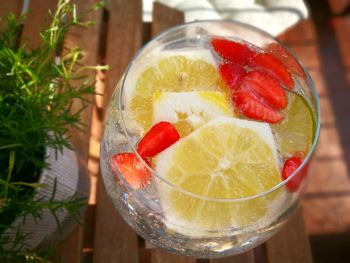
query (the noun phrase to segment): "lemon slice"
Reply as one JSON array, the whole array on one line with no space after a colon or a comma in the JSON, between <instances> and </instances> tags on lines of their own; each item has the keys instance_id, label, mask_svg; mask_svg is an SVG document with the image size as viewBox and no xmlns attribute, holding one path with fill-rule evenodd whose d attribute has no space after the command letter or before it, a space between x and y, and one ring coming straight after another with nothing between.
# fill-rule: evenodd
<instances>
[{"instance_id":1,"label":"lemon slice","mask_svg":"<svg viewBox=\"0 0 350 263\"><path fill-rule=\"evenodd\" d=\"M243 198L255 195L270 189L281 181L279 173L279 163L273 136L268 124L259 122L244 120L228 117L217 117L193 132L188 136L182 139L158 155L155 160L155 170L162 177L183 190L197 195L215 199ZM226 230L232 227L240 227L254 224L268 217L270 197L265 197L239 202L219 202L209 199L198 198L170 187L161 181L158 186L161 204L165 214L167 227L185 235L196 236L205 236L211 231L219 231Z\"/></svg>"},{"instance_id":2,"label":"lemon slice","mask_svg":"<svg viewBox=\"0 0 350 263\"><path fill-rule=\"evenodd\" d=\"M297 152L302 152L307 153L311 147L315 133L315 123L313 115L312 110L308 102L300 95L292 91L289 95L289 101L288 105L284 111L285 119L284 117L283 121L273 126L273 131L275 132L277 141L281 155L285 158L291 157Z\"/></svg>"},{"instance_id":3,"label":"lemon slice","mask_svg":"<svg viewBox=\"0 0 350 263\"><path fill-rule=\"evenodd\" d=\"M160 92L154 93L153 100L153 124L163 121L167 121L173 123L182 137L187 135L200 126L217 116L233 116L233 110L229 99L225 92L207 91L194 91L192 92Z\"/></svg>"},{"instance_id":4,"label":"lemon slice","mask_svg":"<svg viewBox=\"0 0 350 263\"><path fill-rule=\"evenodd\" d=\"M140 74L136 83L132 90L131 98L127 104L127 108L131 115L131 118L138 122L143 129L147 130L151 127L153 114L152 115L153 95L156 92L177 92L201 90L208 90L219 91L222 84L216 68L214 66L203 60L197 59L192 59L188 56L174 55L160 59L157 63L153 63Z\"/></svg>"}]
</instances>

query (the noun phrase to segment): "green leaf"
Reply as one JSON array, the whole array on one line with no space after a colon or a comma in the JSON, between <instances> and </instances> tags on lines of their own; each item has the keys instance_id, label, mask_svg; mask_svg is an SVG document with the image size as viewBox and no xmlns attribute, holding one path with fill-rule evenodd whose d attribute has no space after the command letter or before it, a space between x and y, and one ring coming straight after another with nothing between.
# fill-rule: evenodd
<instances>
[{"instance_id":1,"label":"green leaf","mask_svg":"<svg viewBox=\"0 0 350 263\"><path fill-rule=\"evenodd\" d=\"M34 188L44 188L48 186L47 184L41 183L32 183L18 182L14 182L16 183L12 183L12 185L17 185L26 186Z\"/></svg>"},{"instance_id":2,"label":"green leaf","mask_svg":"<svg viewBox=\"0 0 350 263\"><path fill-rule=\"evenodd\" d=\"M12 144L6 145L0 147L0 151L1 150L9 148L18 147L22 145L20 144L14 144L16 143Z\"/></svg>"},{"instance_id":3,"label":"green leaf","mask_svg":"<svg viewBox=\"0 0 350 263\"><path fill-rule=\"evenodd\" d=\"M13 14L7 17L5 25L0 30L0 219L0 259L5 262L24 262L26 257L38 260L45 257L45 251L33 250L28 250L26 245L30 237L19 228L15 240L11 240L8 236L2 234L16 218L23 217L30 215L37 221L41 218L45 209L50 211L56 217L61 210L68 211L76 221L80 221L80 209L87 201L78 195L74 195L64 200L56 200L56 193L59 186L56 182L50 200L36 199L35 190L47 186L37 182L42 170L48 167L45 149L49 146L62 153L64 147L72 148L67 132L73 128L82 131L85 127L80 115L90 102L87 95L95 94L93 76L90 80L86 75L89 70L106 70L107 66L93 66L83 65L83 50L76 48L69 48L64 46L64 40L72 26L88 27L95 22L83 19L85 15L102 7L102 2L94 5L82 12L68 0L58 0L56 11L50 13L51 21L48 27L42 30L39 34L42 40L42 44L34 49L25 43L19 45L21 32L26 16L21 16L18 20ZM74 111L71 110L73 101L81 101L81 107L74 106ZM10 244L11 249L3 250L3 244Z\"/></svg>"}]
</instances>

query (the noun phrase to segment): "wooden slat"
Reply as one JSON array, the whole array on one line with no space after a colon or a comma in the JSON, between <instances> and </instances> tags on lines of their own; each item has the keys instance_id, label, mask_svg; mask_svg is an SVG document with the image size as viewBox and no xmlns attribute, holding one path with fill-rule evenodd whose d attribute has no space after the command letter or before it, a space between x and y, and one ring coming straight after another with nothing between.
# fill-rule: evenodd
<instances>
[{"instance_id":1,"label":"wooden slat","mask_svg":"<svg viewBox=\"0 0 350 263\"><path fill-rule=\"evenodd\" d=\"M269 240L266 243L267 255L269 263L296 263L294 262L303 263L311 263L312 260L309 242L308 238L305 232L302 210L301 208L298 208L297 212L281 231Z\"/></svg>"},{"instance_id":2,"label":"wooden slat","mask_svg":"<svg viewBox=\"0 0 350 263\"><path fill-rule=\"evenodd\" d=\"M318 94L320 97L320 98L324 97L324 98L328 95L329 91L323 74L322 74L320 69L310 69L309 72L311 76L314 81ZM323 115L321 112L322 119L321 117L321 121L323 121ZM321 105L321 110L323 110L322 107Z\"/></svg>"},{"instance_id":3,"label":"wooden slat","mask_svg":"<svg viewBox=\"0 0 350 263\"><path fill-rule=\"evenodd\" d=\"M333 14L338 14L342 12L348 8L349 8L350 2L349 0L328 0L328 3Z\"/></svg>"},{"instance_id":4,"label":"wooden slat","mask_svg":"<svg viewBox=\"0 0 350 263\"><path fill-rule=\"evenodd\" d=\"M82 245L81 239L83 230L81 226L74 228L74 230L68 236L59 243L52 258L53 262L68 262L77 263L81 262L81 243Z\"/></svg>"},{"instance_id":5,"label":"wooden slat","mask_svg":"<svg viewBox=\"0 0 350 263\"><path fill-rule=\"evenodd\" d=\"M303 63L306 68L313 69L319 69L320 63L319 52L319 48L317 44L313 44L315 45L306 45L294 46L290 46L291 49L299 60Z\"/></svg>"},{"instance_id":6,"label":"wooden slat","mask_svg":"<svg viewBox=\"0 0 350 263\"><path fill-rule=\"evenodd\" d=\"M320 135L318 142L318 146L316 156L321 158L321 160L325 160L340 161L343 159L343 146L341 143L339 134L336 125L329 122L324 124L322 128L322 132ZM340 166L339 169L334 169L340 164L335 162L335 165L327 168L329 169L321 171L327 167L322 167L316 168L313 174L315 179L319 179L320 174L323 174L323 176L328 176L330 180L330 178L333 174L337 174L336 180L343 178L348 178L348 172L346 168L342 172ZM324 190L326 187L329 190L331 190L329 185L324 185L320 191ZM342 185L345 181L341 180L339 187L347 187ZM315 188L317 189L320 185L316 185ZM326 181L320 183L320 184L328 182ZM322 106L326 104L322 104Z\"/></svg>"},{"instance_id":7,"label":"wooden slat","mask_svg":"<svg viewBox=\"0 0 350 263\"><path fill-rule=\"evenodd\" d=\"M17 16L21 14L22 9L23 5L23 1L21 0L1 0L0 3L0 26L1 28L3 24L4 26L4 21L6 17L9 13L12 13Z\"/></svg>"},{"instance_id":8,"label":"wooden slat","mask_svg":"<svg viewBox=\"0 0 350 263\"><path fill-rule=\"evenodd\" d=\"M341 192L334 191L331 193L325 193L322 195L317 195L318 193L311 194L307 194L303 200L302 204L305 211L305 219L308 230L309 235L324 235L333 234L337 235L343 233L347 233L349 226L349 214L350 207L349 202L350 198L349 195L349 191L341 193Z\"/></svg>"},{"instance_id":9,"label":"wooden slat","mask_svg":"<svg viewBox=\"0 0 350 263\"><path fill-rule=\"evenodd\" d=\"M225 258L216 259L212 259L211 258L210 263L254 263L254 258L253 251L248 251L248 252Z\"/></svg>"},{"instance_id":10,"label":"wooden slat","mask_svg":"<svg viewBox=\"0 0 350 263\"><path fill-rule=\"evenodd\" d=\"M321 104L321 119L329 118L327 122L323 122L319 144L320 150L319 161L315 165L315 171L308 187L312 191L304 196L303 205L307 230L311 237L311 243L315 262L349 262L348 251L346 245L350 243L348 231L349 227L350 189L349 185L350 145L349 135L350 127L348 119L349 106L348 99L350 95L349 85L345 78L346 66L349 46L348 42L350 38L345 35L349 31L350 23L346 23L347 16L335 17L327 3L320 3L320 1L309 1L316 27L316 31L320 50L320 73L323 77L327 93L323 100L330 106L326 109L327 115L323 115L326 103ZM327 1L331 3L340 1ZM322 189L317 188L322 185ZM322 239L322 243L317 242Z\"/></svg>"},{"instance_id":11,"label":"wooden slat","mask_svg":"<svg viewBox=\"0 0 350 263\"><path fill-rule=\"evenodd\" d=\"M102 10L98 10L85 16L84 20L94 20L96 25L85 28L79 27L73 27L65 39L65 46L68 48L80 47L84 52L84 56L81 61L82 65L97 65L99 62L99 33L102 16ZM92 105L90 104L81 114L81 119L85 126L84 131L76 131L72 134L73 144L81 163L82 176L88 176L86 168L89 155L89 143L91 124ZM62 262L68 262L77 263L82 261L82 252L84 231L91 231L91 230L82 226L77 226L73 232L66 238L60 242L57 253L61 258ZM89 8L94 4L100 1L97 0L76 0L71 1L76 4L78 14L83 11ZM88 72L82 72L82 74L86 74L90 79L91 81L95 81L95 77L96 73L93 70ZM73 110L81 108L81 101L76 100L73 105ZM74 81L74 85L79 86L84 80ZM93 101L93 95L85 96L89 101Z\"/></svg>"},{"instance_id":12,"label":"wooden slat","mask_svg":"<svg viewBox=\"0 0 350 263\"><path fill-rule=\"evenodd\" d=\"M38 32L45 28L48 24L50 20L49 17L48 10L54 11L57 4L57 0L48 0L44 1L40 0L31 0L29 4L28 12L25 25L23 29L22 36L22 43L25 42L28 44L28 47L33 48L40 46L41 42L40 36Z\"/></svg>"},{"instance_id":13,"label":"wooden slat","mask_svg":"<svg viewBox=\"0 0 350 263\"><path fill-rule=\"evenodd\" d=\"M171 27L184 23L184 13L175 9L170 8L160 3L155 2L153 6L153 21L151 25L151 32L152 36L154 36L159 33Z\"/></svg>"},{"instance_id":14,"label":"wooden slat","mask_svg":"<svg viewBox=\"0 0 350 263\"><path fill-rule=\"evenodd\" d=\"M110 68L107 75L107 85L104 97L104 107L106 110L110 98L118 82L125 70L131 59L136 52L142 45L142 9L141 0L124 1L122 0L114 0L109 2L108 6L109 16L106 49L106 64L108 64Z\"/></svg>"},{"instance_id":15,"label":"wooden slat","mask_svg":"<svg viewBox=\"0 0 350 263\"><path fill-rule=\"evenodd\" d=\"M313 188L313 193L304 196L303 205L307 230L309 234L315 262L349 262L349 251L350 237L349 233L350 211L350 189L349 185L350 179L349 175L350 159L350 124L349 119L350 105L348 101L350 94L350 81L346 77L346 72L350 72L350 55L349 51L350 29L349 17L350 1L332 0L322 2L309 0L310 7L313 12L313 18L315 22L318 41L320 48L320 59L322 63L320 69L320 74L324 80L325 86L328 92L325 98L330 107L329 116L333 122L324 123L321 134L325 140L318 142L323 144L323 153L334 157L322 160L327 162L316 163L315 171L309 185ZM318 177L319 170L333 180L330 182L323 177ZM328 186L318 190L316 186L320 186L323 180ZM334 138L328 135L336 134L338 142L334 142ZM327 117L322 114L324 110L321 103L321 118ZM342 174L338 174L338 170L343 170ZM344 6L339 6L342 2ZM327 167L327 171L323 170Z\"/></svg>"},{"instance_id":16,"label":"wooden slat","mask_svg":"<svg viewBox=\"0 0 350 263\"><path fill-rule=\"evenodd\" d=\"M350 64L350 51L349 47L350 39L350 16L348 15L346 16L340 17L333 19L333 23L336 35L338 47L339 47L341 58L344 66L348 68L349 70Z\"/></svg>"},{"instance_id":17,"label":"wooden slat","mask_svg":"<svg viewBox=\"0 0 350 263\"><path fill-rule=\"evenodd\" d=\"M312 257L308 237L306 233L302 210L300 207L297 212L284 228L266 243L266 250L268 259L270 263L285 262L287 263L292 262L312 262ZM320 66L319 49L320 51L314 19L308 19L298 23L280 36L278 38L286 43L294 51L296 55L303 63L303 64L312 69L312 73L319 72ZM323 84L321 91L323 95L327 94L324 83L319 83L323 80L323 76L319 75L317 81L317 85Z\"/></svg>"},{"instance_id":18,"label":"wooden slat","mask_svg":"<svg viewBox=\"0 0 350 263\"><path fill-rule=\"evenodd\" d=\"M84 56L81 61L81 66L93 66L100 63L99 52L100 31L100 27L102 19L102 9L92 12L91 12L84 17L84 21L95 21L95 25L83 28L79 26L73 27L70 31L65 40L65 47L70 48L79 47L84 51ZM76 151L85 165L88 159L89 151L89 142L91 126L92 104L90 104L81 114L81 119L86 128L79 132L78 131L73 134L73 138ZM74 0L71 2L76 4L78 14L86 10L99 1L100 0ZM90 81L94 82L96 78L96 71L91 71L81 72L82 76L86 74ZM78 109L82 106L80 101L75 101L73 105L73 110ZM83 80L75 81L73 85L80 86L86 79ZM89 95L85 98L92 102L93 100L93 95Z\"/></svg>"},{"instance_id":19,"label":"wooden slat","mask_svg":"<svg viewBox=\"0 0 350 263\"><path fill-rule=\"evenodd\" d=\"M141 21L142 11L141 0L126 1L124 0L109 1L108 8L109 16L106 46L106 63L111 67L107 74L107 84L104 95L104 108L105 110L113 91L135 52L140 48L142 39L142 19ZM98 184L97 203L97 209L95 233L94 254L93 261L97 263L108 262L121 262L135 263L139 261L138 251L138 237L134 231L126 224L116 210L106 192L102 178L99 178Z\"/></svg>"},{"instance_id":20,"label":"wooden slat","mask_svg":"<svg viewBox=\"0 0 350 263\"><path fill-rule=\"evenodd\" d=\"M99 178L97 201L97 209L95 231L94 253L93 258L93 263L100 263L109 262L113 263L124 262L136 263L139 259L138 254L138 237L135 232L131 229L118 213L112 203L108 195L107 195L105 187L101 178Z\"/></svg>"},{"instance_id":21,"label":"wooden slat","mask_svg":"<svg viewBox=\"0 0 350 263\"><path fill-rule=\"evenodd\" d=\"M289 28L284 32L277 37L279 40L289 44L297 45L304 44L315 43L317 40L315 29L314 21L310 18L301 21L297 23L293 26Z\"/></svg>"},{"instance_id":22,"label":"wooden slat","mask_svg":"<svg viewBox=\"0 0 350 263\"><path fill-rule=\"evenodd\" d=\"M92 262L93 256L94 236L95 222L96 208L96 204L89 204L85 212L83 225L82 242L82 255L81 260L80 262L84 263L88 262Z\"/></svg>"},{"instance_id":23,"label":"wooden slat","mask_svg":"<svg viewBox=\"0 0 350 263\"><path fill-rule=\"evenodd\" d=\"M151 263L195 263L196 261L196 259L194 258L186 257L173 254L172 254L160 249L152 249L151 252Z\"/></svg>"}]
</instances>

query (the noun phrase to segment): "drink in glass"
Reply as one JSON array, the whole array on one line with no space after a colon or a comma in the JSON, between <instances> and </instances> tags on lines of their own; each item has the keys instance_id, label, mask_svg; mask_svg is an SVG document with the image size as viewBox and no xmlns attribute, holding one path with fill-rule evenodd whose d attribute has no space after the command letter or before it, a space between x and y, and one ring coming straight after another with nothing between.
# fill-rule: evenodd
<instances>
[{"instance_id":1,"label":"drink in glass","mask_svg":"<svg viewBox=\"0 0 350 263\"><path fill-rule=\"evenodd\" d=\"M148 43L133 59L119 83L108 108L105 131L101 148L102 173L107 190L115 206L123 217L138 233L152 244L172 252L199 257L217 257L240 253L259 245L279 230L297 208L298 198L307 178L308 162L316 144L320 123L318 94L307 71L287 49L268 34L250 26L235 22L221 21L202 21L182 25L164 32Z\"/></svg>"}]
</instances>

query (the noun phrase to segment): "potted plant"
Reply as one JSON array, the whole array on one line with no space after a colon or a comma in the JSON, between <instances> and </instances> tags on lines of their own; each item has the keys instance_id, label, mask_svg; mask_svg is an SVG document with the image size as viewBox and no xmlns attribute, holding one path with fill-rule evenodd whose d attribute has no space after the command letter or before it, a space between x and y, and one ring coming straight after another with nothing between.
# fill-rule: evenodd
<instances>
[{"instance_id":1,"label":"potted plant","mask_svg":"<svg viewBox=\"0 0 350 263\"><path fill-rule=\"evenodd\" d=\"M51 14L52 21L48 28L41 32L42 43L40 47L31 50L24 44L19 46L18 38L25 16L17 20L13 15L8 16L4 27L0 29L0 262L20 262L41 259L49 255L49 246L37 246L43 244L43 239L64 231L68 213L74 220L79 221L81 208L86 204L85 197L78 190L79 173L68 133L72 128L79 129L83 128L79 113L88 105L86 95L95 93L94 83L84 75L85 69L94 67L82 67L80 62L84 53L78 48L69 49L64 46L64 38L72 26L89 26L90 22L81 22L81 17L77 17L76 7L67 0L58 0L56 12ZM74 112L71 108L74 100L81 100L81 108ZM79 86L73 86L73 80L84 79ZM102 5L98 4L88 10L93 11Z\"/></svg>"}]
</instances>

